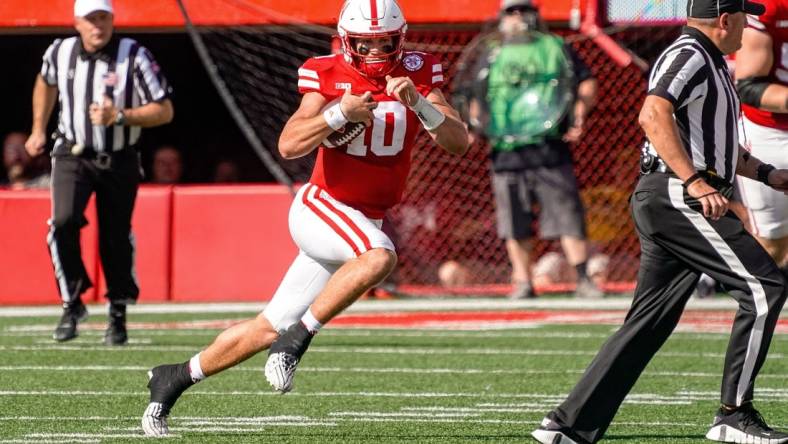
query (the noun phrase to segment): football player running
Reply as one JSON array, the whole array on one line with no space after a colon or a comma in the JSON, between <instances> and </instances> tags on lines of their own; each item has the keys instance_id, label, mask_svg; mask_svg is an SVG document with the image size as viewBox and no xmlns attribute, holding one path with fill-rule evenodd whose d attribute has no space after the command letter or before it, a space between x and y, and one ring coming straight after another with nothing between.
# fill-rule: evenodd
<instances>
[{"instance_id":1,"label":"football player running","mask_svg":"<svg viewBox=\"0 0 788 444\"><path fill-rule=\"evenodd\" d=\"M754 156L779 168L788 168L788 0L759 0L766 8L766 13L760 16L748 16L748 25L743 34L742 47L736 54L735 76L742 103L743 114L740 131L741 136ZM784 274L788 277L788 198L781 192L772 189L756 181L739 176L738 181L743 202L750 211L750 230L780 266Z\"/></svg>"},{"instance_id":2,"label":"football player running","mask_svg":"<svg viewBox=\"0 0 788 444\"><path fill-rule=\"evenodd\" d=\"M403 50L406 22L396 0L347 0L341 10L338 27L343 46L340 54L309 58L299 70L298 88L303 100L280 134L279 151L285 159L298 158L319 149L311 180L297 192L289 213L290 234L300 250L269 304L257 318L237 324L221 333L212 344L185 363L158 366L149 371L150 402L141 421L146 436L168 435L167 417L181 393L196 382L231 367L270 347L264 375L277 392L290 392L296 367L318 329L354 302L364 292L385 279L398 261L393 243L380 228L385 211L401 200L411 163L411 151L421 126L446 152L463 155L467 148L467 130L440 90L444 80L441 64L433 55Z\"/></svg>"}]
</instances>

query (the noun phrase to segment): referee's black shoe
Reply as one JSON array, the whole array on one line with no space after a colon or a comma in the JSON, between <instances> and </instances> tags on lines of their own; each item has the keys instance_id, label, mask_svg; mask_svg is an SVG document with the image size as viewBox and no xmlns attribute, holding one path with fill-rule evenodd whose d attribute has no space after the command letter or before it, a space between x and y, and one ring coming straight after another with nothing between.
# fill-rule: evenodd
<instances>
[{"instance_id":1,"label":"referee's black shoe","mask_svg":"<svg viewBox=\"0 0 788 444\"><path fill-rule=\"evenodd\" d=\"M117 346L126 345L128 341L128 337L125 316L110 316L108 324L104 337L104 344L110 346Z\"/></svg>"},{"instance_id":2,"label":"referee's black shoe","mask_svg":"<svg viewBox=\"0 0 788 444\"><path fill-rule=\"evenodd\" d=\"M165 436L169 434L169 430L167 421L170 411L181 394L194 383L191 378L188 361L183 363L157 366L148 372L149 381L147 385L150 392L150 402L144 413L141 421L143 430L146 436Z\"/></svg>"},{"instance_id":3,"label":"referee's black shoe","mask_svg":"<svg viewBox=\"0 0 788 444\"><path fill-rule=\"evenodd\" d=\"M751 444L780 444L788 442L788 434L774 430L768 426L762 416L749 402L733 412L728 412L721 408L718 412L710 429L706 435L707 439L720 442Z\"/></svg>"},{"instance_id":4,"label":"referee's black shoe","mask_svg":"<svg viewBox=\"0 0 788 444\"><path fill-rule=\"evenodd\" d=\"M537 441L543 444L590 444L589 442L581 438L569 429L560 425L548 417L545 417L540 425L540 427L533 431L531 435Z\"/></svg>"},{"instance_id":5,"label":"referee's black shoe","mask_svg":"<svg viewBox=\"0 0 788 444\"><path fill-rule=\"evenodd\" d=\"M63 342L73 339L78 336L77 327L79 322L81 322L87 319L88 313L85 306L80 299L77 301L64 305L63 313L54 332L53 337L56 341Z\"/></svg>"}]
</instances>

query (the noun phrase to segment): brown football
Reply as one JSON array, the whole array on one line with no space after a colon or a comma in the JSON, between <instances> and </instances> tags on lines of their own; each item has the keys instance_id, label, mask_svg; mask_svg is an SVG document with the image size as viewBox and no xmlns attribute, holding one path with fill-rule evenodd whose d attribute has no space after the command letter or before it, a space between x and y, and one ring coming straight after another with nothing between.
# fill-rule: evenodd
<instances>
[{"instance_id":1,"label":"brown football","mask_svg":"<svg viewBox=\"0 0 788 444\"><path fill-rule=\"evenodd\" d=\"M363 122L349 122L340 129L329 134L323 141L323 146L330 148L341 147L346 145L353 141L357 137L362 134L366 126ZM341 99L337 98L324 106L322 112L339 102Z\"/></svg>"}]
</instances>

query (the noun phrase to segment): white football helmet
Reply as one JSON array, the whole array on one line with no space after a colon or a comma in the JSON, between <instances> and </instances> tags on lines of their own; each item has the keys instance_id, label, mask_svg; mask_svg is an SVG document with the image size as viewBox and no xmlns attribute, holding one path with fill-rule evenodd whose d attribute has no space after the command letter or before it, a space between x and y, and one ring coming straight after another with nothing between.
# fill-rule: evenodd
<instances>
[{"instance_id":1,"label":"white football helmet","mask_svg":"<svg viewBox=\"0 0 788 444\"><path fill-rule=\"evenodd\" d=\"M346 0L340 13L337 29L341 40L342 52L347 62L363 75L370 77L383 77L394 69L401 59L407 25L402 12L396 0ZM391 45L387 45L382 49L382 53L371 54L363 47L359 48L356 42L360 39L376 39L391 38Z\"/></svg>"}]
</instances>

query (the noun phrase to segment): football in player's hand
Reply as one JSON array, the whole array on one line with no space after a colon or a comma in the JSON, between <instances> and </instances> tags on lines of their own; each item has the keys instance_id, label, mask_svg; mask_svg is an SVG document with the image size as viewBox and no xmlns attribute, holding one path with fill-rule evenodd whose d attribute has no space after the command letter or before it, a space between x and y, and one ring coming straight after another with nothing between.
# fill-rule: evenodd
<instances>
[{"instance_id":1,"label":"football in player's hand","mask_svg":"<svg viewBox=\"0 0 788 444\"><path fill-rule=\"evenodd\" d=\"M328 148L341 147L348 144L360 135L361 135L366 127L365 123L361 122L348 122L340 129L329 134L323 141L323 145ZM321 113L332 106L339 102L342 99L338 98L325 105Z\"/></svg>"}]
</instances>

